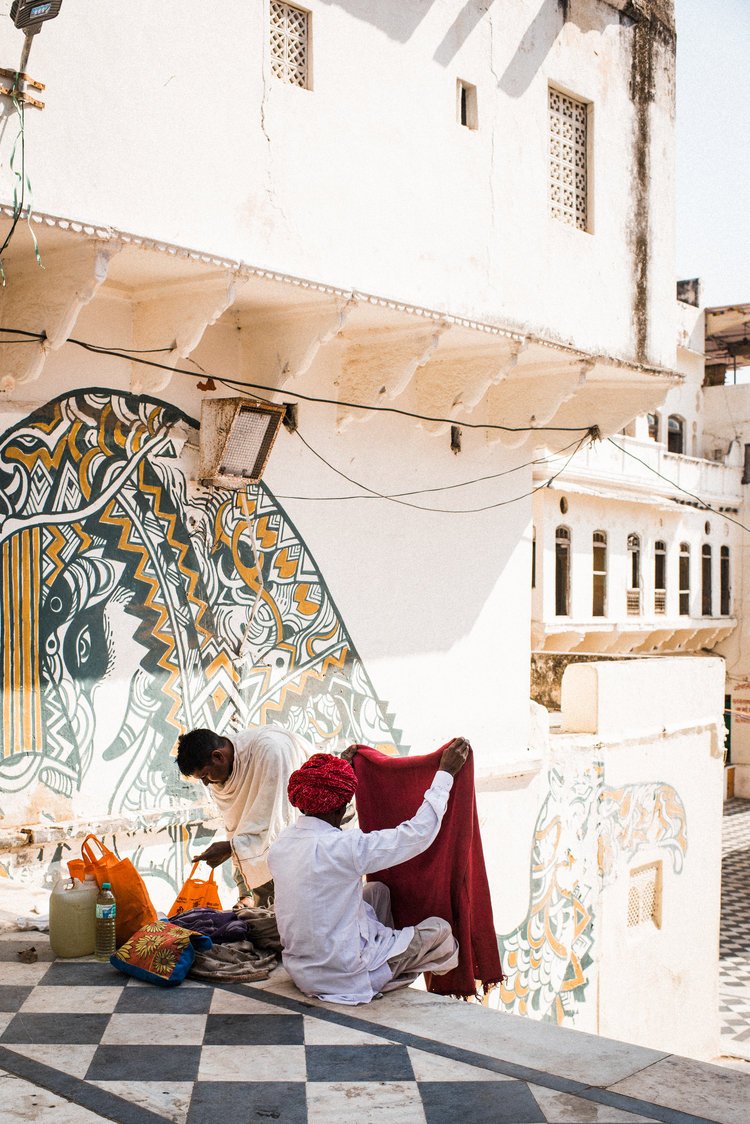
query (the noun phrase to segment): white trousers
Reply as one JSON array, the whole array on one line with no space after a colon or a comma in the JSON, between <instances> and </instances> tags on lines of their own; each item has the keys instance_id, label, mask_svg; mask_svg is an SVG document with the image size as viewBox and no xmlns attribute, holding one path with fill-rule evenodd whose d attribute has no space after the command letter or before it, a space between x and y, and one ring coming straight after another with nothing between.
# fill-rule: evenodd
<instances>
[{"instance_id":1,"label":"white trousers","mask_svg":"<svg viewBox=\"0 0 750 1124\"><path fill-rule=\"evenodd\" d=\"M446 973L458 965L458 944L447 921L441 918L432 916L415 926L413 938L404 952L388 960L388 965L392 972L392 979L382 987L383 992L410 985L423 972ZM364 886L364 899L373 909L382 924L394 929L389 888L384 883L370 882Z\"/></svg>"}]
</instances>

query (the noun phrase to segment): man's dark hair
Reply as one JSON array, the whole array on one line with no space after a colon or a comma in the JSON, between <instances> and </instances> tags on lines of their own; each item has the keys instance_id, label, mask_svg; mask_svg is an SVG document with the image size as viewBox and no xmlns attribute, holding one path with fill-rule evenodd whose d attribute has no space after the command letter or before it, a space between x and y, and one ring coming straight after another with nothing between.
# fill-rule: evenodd
<instances>
[{"instance_id":1,"label":"man's dark hair","mask_svg":"<svg viewBox=\"0 0 750 1124\"><path fill-rule=\"evenodd\" d=\"M212 751L223 746L227 739L209 729L195 729L180 736L178 740L177 763L180 772L187 777L192 775L209 763Z\"/></svg>"}]
</instances>

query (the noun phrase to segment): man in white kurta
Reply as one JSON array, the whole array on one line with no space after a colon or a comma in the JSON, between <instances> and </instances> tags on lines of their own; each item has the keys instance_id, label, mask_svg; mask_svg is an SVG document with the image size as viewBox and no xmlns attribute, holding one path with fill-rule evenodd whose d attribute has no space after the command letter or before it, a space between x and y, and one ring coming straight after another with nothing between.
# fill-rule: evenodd
<instances>
[{"instance_id":1,"label":"man in white kurta","mask_svg":"<svg viewBox=\"0 0 750 1124\"><path fill-rule=\"evenodd\" d=\"M222 816L227 839L213 843L200 855L196 856L214 867L231 858L241 900L253 892L255 904L266 905L272 894L268 856L269 849L286 826L295 821L297 814L287 800L287 787L290 776L313 753L313 747L294 734L278 726L271 725L234 733L231 740L208 730L194 730L180 738L177 761L181 771L206 785Z\"/></svg>"},{"instance_id":2,"label":"man in white kurta","mask_svg":"<svg viewBox=\"0 0 750 1124\"><path fill-rule=\"evenodd\" d=\"M412 982L421 971L446 972L457 966L459 949L446 920L430 917L418 926L394 929L388 889L381 883L363 884L363 876L404 862L427 850L439 832L455 776L467 757L467 742L456 738L444 753L434 779L416 816L395 828L365 833L357 829L342 831L339 826L357 783L350 765L326 754L316 754L290 779L289 798L312 814L302 814L295 824L284 830L270 850L269 865L274 878L276 918L283 947L283 964L295 984L304 993L332 1002L348 1004L367 1003L381 992ZM333 787L328 800L326 785ZM318 792L310 785L322 785Z\"/></svg>"}]
</instances>

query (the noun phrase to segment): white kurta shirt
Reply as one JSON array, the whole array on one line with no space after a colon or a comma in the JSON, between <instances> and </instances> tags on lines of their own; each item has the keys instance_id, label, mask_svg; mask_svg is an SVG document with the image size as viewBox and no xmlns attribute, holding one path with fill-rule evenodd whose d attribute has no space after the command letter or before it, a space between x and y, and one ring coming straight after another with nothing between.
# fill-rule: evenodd
<instances>
[{"instance_id":1,"label":"white kurta shirt","mask_svg":"<svg viewBox=\"0 0 750 1124\"><path fill-rule=\"evenodd\" d=\"M426 850L438 834L454 779L446 771L438 771L416 816L395 828L365 833L357 829L342 831L315 817L303 815L281 834L269 853L269 865L274 879L276 916L283 948L283 964L300 991L331 1002L353 1004L369 1002L392 976L387 960L405 951L415 933L412 927L396 930L383 925L363 898L363 875L401 864Z\"/></svg>"},{"instance_id":2,"label":"white kurta shirt","mask_svg":"<svg viewBox=\"0 0 750 1124\"><path fill-rule=\"evenodd\" d=\"M223 785L209 785L209 790L222 815L228 839L231 843L233 855L249 888L257 887L269 881L268 850L286 826L294 822L297 813L288 801L287 788L290 775L312 755L314 747L295 735L274 724L236 733L230 739L234 747L234 761L231 774Z\"/></svg>"}]
</instances>

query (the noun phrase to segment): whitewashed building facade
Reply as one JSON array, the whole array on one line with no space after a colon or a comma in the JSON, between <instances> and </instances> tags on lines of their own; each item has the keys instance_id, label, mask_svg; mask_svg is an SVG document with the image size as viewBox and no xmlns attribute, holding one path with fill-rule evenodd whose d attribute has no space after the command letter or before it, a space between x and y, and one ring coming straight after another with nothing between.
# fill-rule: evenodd
<instances>
[{"instance_id":1,"label":"whitewashed building facade","mask_svg":"<svg viewBox=\"0 0 750 1124\"><path fill-rule=\"evenodd\" d=\"M140 864L158 906L169 905L192 850L217 828L196 793L177 778L172 747L183 728L282 721L325 749L363 740L395 752L424 752L463 732L475 746L483 836L508 981L497 999L502 1009L709 1055L718 1031L714 985L705 968L718 928L717 851L709 845L721 812L721 664L662 668L684 715L664 734L657 699L634 736L623 721L600 736L572 681L565 745L548 736L545 714L529 705L533 474L541 457L616 433L678 386L673 268L674 31L669 0L521 0L511 5L412 0L309 0L302 6L267 0L236 6L229 27L211 4L70 0L35 40L27 71L44 85L45 109L25 109L25 164L34 198L2 253L0 419L3 753L1 767L3 868L12 887L51 882L91 825ZM297 404L296 431L279 433L261 484L238 494L200 479L202 403L239 394ZM15 219L11 149L19 126L13 101L5 97L0 190L5 235ZM678 979L666 972L697 887L709 889ZM21 37L4 17L0 37L5 68L15 66ZM639 907L643 865L658 872L659 893ZM537 542L537 597L552 588L546 552ZM601 697L639 669L612 664ZM572 584L576 636L592 615ZM655 969L634 994L645 941ZM661 1015L639 1027L636 1011L646 1003ZM624 806L641 811L628 831ZM258 595L247 648L242 640Z\"/></svg>"}]
</instances>

